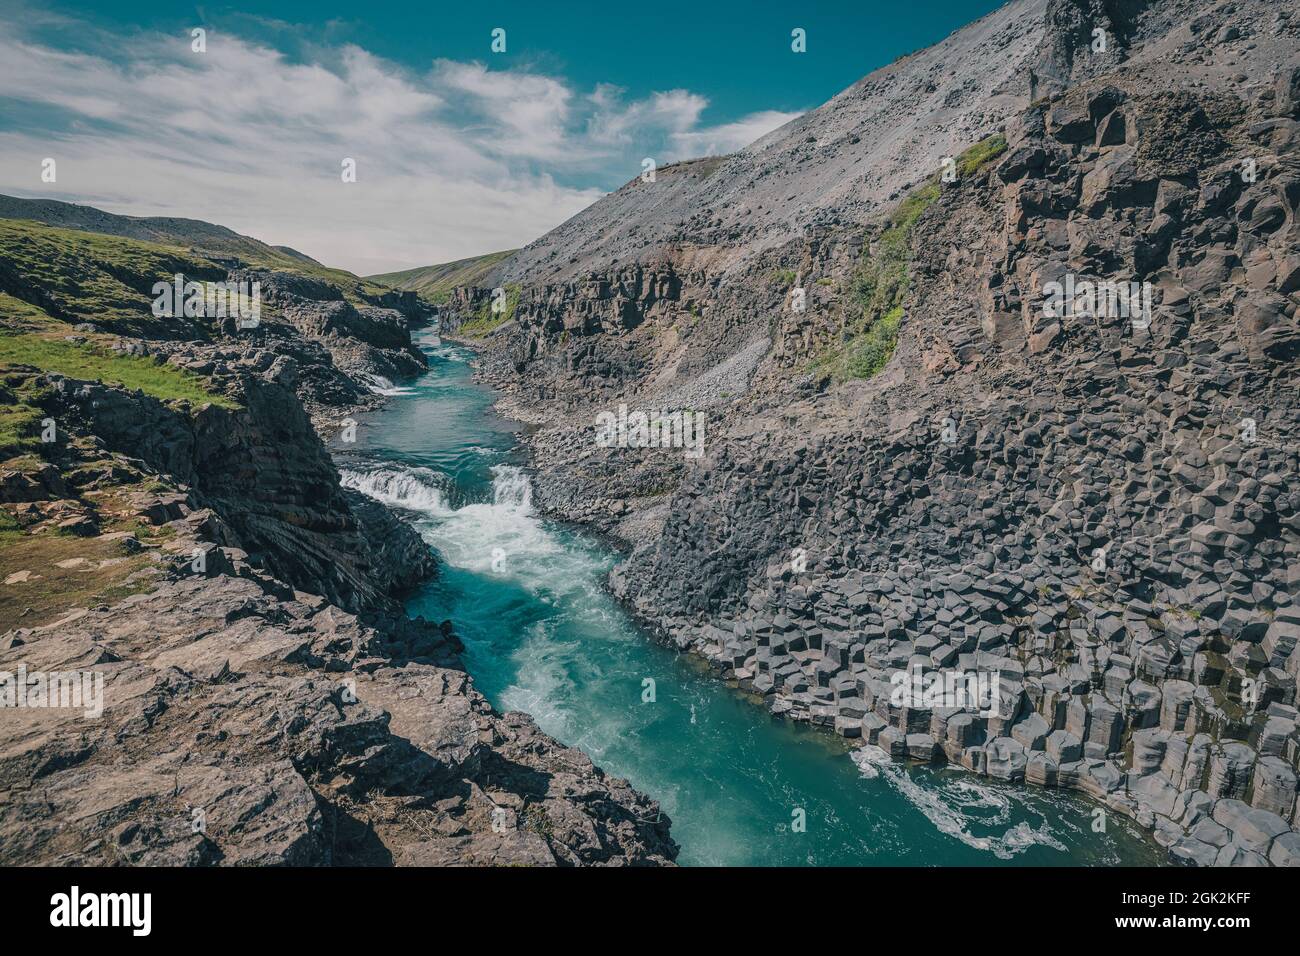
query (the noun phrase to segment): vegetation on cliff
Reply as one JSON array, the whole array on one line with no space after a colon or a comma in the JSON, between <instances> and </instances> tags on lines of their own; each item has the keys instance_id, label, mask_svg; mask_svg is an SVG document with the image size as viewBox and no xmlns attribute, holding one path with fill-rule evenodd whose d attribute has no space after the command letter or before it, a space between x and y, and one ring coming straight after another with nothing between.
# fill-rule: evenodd
<instances>
[{"instance_id":1,"label":"vegetation on cliff","mask_svg":"<svg viewBox=\"0 0 1300 956\"><path fill-rule=\"evenodd\" d=\"M885 367L896 346L898 329L903 316L903 304L911 286L912 233L917 220L940 196L940 176L936 176L904 198L886 220L885 227L873 245L866 249L858 266L849 278L842 343L821 356L813 363L813 371L828 373L836 380L872 377ZM1000 135L993 135L968 148L955 160L958 180L976 172L1006 150L1006 139Z\"/></svg>"},{"instance_id":2,"label":"vegetation on cliff","mask_svg":"<svg viewBox=\"0 0 1300 956\"><path fill-rule=\"evenodd\" d=\"M224 270L208 260L193 256L179 248L49 226L40 222L0 219L0 288L56 318L72 323L88 322L129 331L155 323L151 309L153 283L179 273L196 280L224 278ZM0 309L0 317L8 317L14 305L7 302Z\"/></svg>"},{"instance_id":3,"label":"vegetation on cliff","mask_svg":"<svg viewBox=\"0 0 1300 956\"><path fill-rule=\"evenodd\" d=\"M504 307L498 312L493 311L493 297L489 297L480 305L473 318L462 324L459 330L460 334L472 338L484 337L512 320L520 299L521 286L517 284L510 284L504 287Z\"/></svg>"}]
</instances>

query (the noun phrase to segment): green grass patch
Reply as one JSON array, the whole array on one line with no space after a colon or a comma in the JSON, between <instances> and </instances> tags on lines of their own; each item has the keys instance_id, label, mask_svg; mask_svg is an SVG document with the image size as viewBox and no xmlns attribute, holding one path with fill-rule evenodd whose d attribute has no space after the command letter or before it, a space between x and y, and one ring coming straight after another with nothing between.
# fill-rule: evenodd
<instances>
[{"instance_id":1,"label":"green grass patch","mask_svg":"<svg viewBox=\"0 0 1300 956\"><path fill-rule=\"evenodd\" d=\"M208 246L208 253L182 244L168 244L54 226L29 220L0 219L0 284L16 295L0 298L0 326L37 323L42 315L73 324L88 322L122 333L166 338L183 329L186 335L202 334L202 326L183 319L154 317L152 310L154 283L171 280L178 272L191 282L226 281L228 269L205 255L232 256L248 267L282 271L309 277L334 285L355 306L388 292L391 287L293 255L250 238L232 236L218 240L199 234L198 243Z\"/></svg>"},{"instance_id":2,"label":"green grass patch","mask_svg":"<svg viewBox=\"0 0 1300 956\"><path fill-rule=\"evenodd\" d=\"M973 174L1006 151L1007 145L1005 137L1000 134L995 134L982 140L966 150L957 159L957 165L959 176L963 177Z\"/></svg>"},{"instance_id":3,"label":"green grass patch","mask_svg":"<svg viewBox=\"0 0 1300 956\"><path fill-rule=\"evenodd\" d=\"M488 285L488 277L498 263L514 254L517 250L502 251L441 264L396 272L369 276L367 281L399 290L414 291L428 302L438 305L446 304L455 288Z\"/></svg>"},{"instance_id":4,"label":"green grass patch","mask_svg":"<svg viewBox=\"0 0 1300 956\"><path fill-rule=\"evenodd\" d=\"M475 316L460 326L459 333L470 338L482 338L512 320L521 296L521 285L511 284L504 287L505 293L504 308L499 312L492 312L493 296L485 299L476 312Z\"/></svg>"},{"instance_id":5,"label":"green grass patch","mask_svg":"<svg viewBox=\"0 0 1300 956\"><path fill-rule=\"evenodd\" d=\"M69 322L90 322L106 326L121 324L128 328L158 325L151 308L153 284L181 273L190 278L224 279L224 270L181 249L112 236L64 229L29 221L0 219L0 275L9 289L32 301L24 310L9 297L2 305L7 319L13 310L30 321L44 314Z\"/></svg>"},{"instance_id":6,"label":"green grass patch","mask_svg":"<svg viewBox=\"0 0 1300 956\"><path fill-rule=\"evenodd\" d=\"M42 331L65 326L40 307L16 298L6 293L0 292L0 331L7 332Z\"/></svg>"},{"instance_id":7,"label":"green grass patch","mask_svg":"<svg viewBox=\"0 0 1300 956\"><path fill-rule=\"evenodd\" d=\"M896 347L899 326L903 313L903 303L911 287L912 232L916 223L924 212L941 197L941 184L937 175L907 195L890 214L873 250L867 250L849 278L845 328L841 343L819 356L811 363L810 371L829 374L835 380L872 377L884 368ZM965 150L955 161L960 175L965 176L977 171L1006 150L1006 140L1000 135L993 135Z\"/></svg>"},{"instance_id":8,"label":"green grass patch","mask_svg":"<svg viewBox=\"0 0 1300 956\"><path fill-rule=\"evenodd\" d=\"M39 440L42 419L46 417L40 406L44 397L39 387L28 377L6 377L0 387L0 461L6 461L6 467L28 470L39 466L42 446ZM0 336L0 348L10 340Z\"/></svg>"},{"instance_id":9,"label":"green grass patch","mask_svg":"<svg viewBox=\"0 0 1300 956\"><path fill-rule=\"evenodd\" d=\"M40 422L45 415L40 410L22 402L16 401L8 404L0 404L0 461L34 450L39 443Z\"/></svg>"},{"instance_id":10,"label":"green grass patch","mask_svg":"<svg viewBox=\"0 0 1300 956\"><path fill-rule=\"evenodd\" d=\"M42 337L34 333L0 337L0 366L32 366L44 372L55 372L72 378L97 381L139 391L162 401L184 401L196 405L210 403L233 409L238 405L230 399L209 389L202 377L148 357L114 353L92 345Z\"/></svg>"},{"instance_id":11,"label":"green grass patch","mask_svg":"<svg viewBox=\"0 0 1300 956\"><path fill-rule=\"evenodd\" d=\"M892 355L896 345L898 329L903 313L902 306L896 306L878 320L873 322L862 332L845 344L842 356L844 375L849 378L870 378L882 370Z\"/></svg>"}]
</instances>

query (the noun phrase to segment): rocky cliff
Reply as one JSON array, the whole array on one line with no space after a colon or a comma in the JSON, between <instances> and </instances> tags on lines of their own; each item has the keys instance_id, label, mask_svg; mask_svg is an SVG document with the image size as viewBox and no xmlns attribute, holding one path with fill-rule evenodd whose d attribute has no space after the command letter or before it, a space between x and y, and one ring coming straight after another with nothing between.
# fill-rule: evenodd
<instances>
[{"instance_id":1,"label":"rocky cliff","mask_svg":"<svg viewBox=\"0 0 1300 956\"><path fill-rule=\"evenodd\" d=\"M765 698L772 711L883 748L897 758L946 763L995 778L1080 790L1151 828L1174 862L1223 865L1300 863L1297 706L1300 622L1297 382L1300 12L1294 4L1021 0L882 70L736 155L662 170L655 183L633 182L503 264L509 309L484 312L485 290L463 290L441 310L445 328L483 346L482 373L509 393L505 409L531 422L541 504L625 538L630 551L610 585L645 622ZM704 412L707 453L695 461L674 447L601 447L598 416L621 405L649 412ZM998 674L1001 698L992 713L894 699L894 676L916 671ZM1063 311L1052 288L1091 289ZM1136 298L1097 298L1104 282Z\"/></svg>"}]
</instances>

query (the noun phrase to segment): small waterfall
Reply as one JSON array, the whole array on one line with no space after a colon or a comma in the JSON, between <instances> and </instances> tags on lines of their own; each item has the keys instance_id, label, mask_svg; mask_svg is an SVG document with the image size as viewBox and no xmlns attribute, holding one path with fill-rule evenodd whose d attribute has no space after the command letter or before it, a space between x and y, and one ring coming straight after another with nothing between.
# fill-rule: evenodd
<instances>
[{"instance_id":1,"label":"small waterfall","mask_svg":"<svg viewBox=\"0 0 1300 956\"><path fill-rule=\"evenodd\" d=\"M384 376L372 373L358 372L354 375L373 393L386 396L397 396L414 394L414 389L402 386L397 386L391 380Z\"/></svg>"},{"instance_id":2,"label":"small waterfall","mask_svg":"<svg viewBox=\"0 0 1300 956\"><path fill-rule=\"evenodd\" d=\"M344 463L343 484L401 510L440 558L440 574L412 599L409 610L433 620L452 619L466 648L465 666L498 709L528 711L544 731L581 748L609 772L627 778L662 802L687 862L717 865L912 863L928 865L1004 860L1025 863L1156 861L1147 851L1119 856L1115 845L1133 846L1117 827L1105 838L1092 833L1085 806L1063 791L1008 793L1006 787L941 771L911 770L871 747L847 756L825 756L791 726L738 699L641 633L602 586L617 555L559 523L547 522L535 506L528 473L504 460L497 424L466 373L472 354L449 341L436 350L423 338L431 369L416 386L419 398L397 402L387 444L420 458L366 459L364 449ZM788 827L793 807L807 809L808 833L792 839ZM658 703L647 705L642 696L647 677L658 681ZM425 463L448 461L446 474ZM427 402L429 414L413 415Z\"/></svg>"},{"instance_id":3,"label":"small waterfall","mask_svg":"<svg viewBox=\"0 0 1300 956\"><path fill-rule=\"evenodd\" d=\"M407 468L396 466L384 466L366 471L341 469L340 480L342 485L360 492L391 507L437 515L449 514L450 510L446 504L446 497L440 487L441 480L437 473L425 468Z\"/></svg>"},{"instance_id":4,"label":"small waterfall","mask_svg":"<svg viewBox=\"0 0 1300 956\"><path fill-rule=\"evenodd\" d=\"M531 484L526 474L518 467L506 465L493 466L493 502L495 506L524 514L532 514L532 493Z\"/></svg>"}]
</instances>

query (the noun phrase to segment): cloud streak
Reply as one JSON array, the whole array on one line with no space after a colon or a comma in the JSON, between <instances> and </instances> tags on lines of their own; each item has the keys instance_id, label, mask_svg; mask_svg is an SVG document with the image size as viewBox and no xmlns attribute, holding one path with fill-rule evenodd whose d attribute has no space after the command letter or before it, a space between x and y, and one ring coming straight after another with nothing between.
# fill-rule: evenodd
<instances>
[{"instance_id":1,"label":"cloud streak","mask_svg":"<svg viewBox=\"0 0 1300 956\"><path fill-rule=\"evenodd\" d=\"M628 101L613 85L579 92L563 79L521 69L495 70L482 63L437 60L421 74L380 58L355 45L315 48L306 59L231 33L210 33L205 54L191 51L188 37L95 35L93 45L75 50L36 40L12 22L0 34L0 115L11 115L0 127L0 192L84 202L123 214L185 216L213 221L363 274L432 263L524 244L554 227L639 171L641 154L664 161L737 149L795 115L768 111L712 127L700 123L709 101L687 90L671 90ZM49 156L58 162L57 184L40 182L41 160ZM342 183L343 158L356 160L357 183Z\"/></svg>"}]
</instances>

